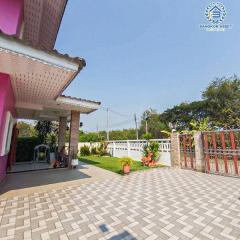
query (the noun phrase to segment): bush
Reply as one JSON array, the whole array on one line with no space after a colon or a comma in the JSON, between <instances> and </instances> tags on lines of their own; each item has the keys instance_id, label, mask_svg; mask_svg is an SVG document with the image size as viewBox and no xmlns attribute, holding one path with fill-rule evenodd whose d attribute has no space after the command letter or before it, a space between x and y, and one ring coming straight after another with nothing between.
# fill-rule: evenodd
<instances>
[{"instance_id":1,"label":"bush","mask_svg":"<svg viewBox=\"0 0 240 240\"><path fill-rule=\"evenodd\" d=\"M102 141L97 149L97 152L99 156L105 156L109 155L108 151L107 150L108 143L107 143L103 141L103 143Z\"/></svg>"},{"instance_id":2,"label":"bush","mask_svg":"<svg viewBox=\"0 0 240 240\"><path fill-rule=\"evenodd\" d=\"M29 162L34 160L34 149L37 145L41 144L41 142L39 138L35 137L22 137L17 139L17 143L16 158L16 162Z\"/></svg>"},{"instance_id":3,"label":"bush","mask_svg":"<svg viewBox=\"0 0 240 240\"><path fill-rule=\"evenodd\" d=\"M83 156L89 156L90 154L90 148L87 146L85 145L81 147L80 150L80 155Z\"/></svg>"},{"instance_id":4,"label":"bush","mask_svg":"<svg viewBox=\"0 0 240 240\"><path fill-rule=\"evenodd\" d=\"M152 154L152 159L156 161L158 159L159 153L159 143L157 142L153 142L155 141L151 142L150 141L149 148Z\"/></svg>"},{"instance_id":5,"label":"bush","mask_svg":"<svg viewBox=\"0 0 240 240\"><path fill-rule=\"evenodd\" d=\"M129 157L122 157L121 159L120 157L120 162L123 168L125 165L131 166L133 163L133 159Z\"/></svg>"},{"instance_id":6,"label":"bush","mask_svg":"<svg viewBox=\"0 0 240 240\"><path fill-rule=\"evenodd\" d=\"M92 147L91 150L91 155L97 155L98 153L97 148L96 147Z\"/></svg>"},{"instance_id":7,"label":"bush","mask_svg":"<svg viewBox=\"0 0 240 240\"><path fill-rule=\"evenodd\" d=\"M152 141L154 142L149 142L148 144L143 147L143 156L145 157L149 157L149 155L151 155L151 159L155 161L157 161L159 154L159 144L160 143L156 142Z\"/></svg>"}]
</instances>

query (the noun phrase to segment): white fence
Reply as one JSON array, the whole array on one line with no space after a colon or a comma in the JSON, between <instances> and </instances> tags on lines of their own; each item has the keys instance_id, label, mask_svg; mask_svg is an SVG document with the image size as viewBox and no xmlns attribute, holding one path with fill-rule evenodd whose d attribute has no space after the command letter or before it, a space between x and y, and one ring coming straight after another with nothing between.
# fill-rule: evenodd
<instances>
[{"instance_id":1,"label":"white fence","mask_svg":"<svg viewBox=\"0 0 240 240\"><path fill-rule=\"evenodd\" d=\"M134 160L141 161L142 156L143 152L143 147L147 144L147 140L128 140L126 141L110 141L108 147L108 149L112 156L119 157L128 156L134 159ZM167 166L171 166L170 151L170 139L155 139L150 141L155 141L159 143L159 155L160 153L159 159L159 163L163 164Z\"/></svg>"},{"instance_id":2,"label":"white fence","mask_svg":"<svg viewBox=\"0 0 240 240\"><path fill-rule=\"evenodd\" d=\"M119 141L109 141L108 148L109 153L113 156L116 157L121 157L128 156L132 158L137 161L141 161L142 156L143 152L143 147L147 144L147 140L123 140ZM159 163L160 163L167 166L171 166L170 150L171 142L170 144L170 139L153 139L155 140L151 140L159 143L159 155L160 153L159 159ZM83 143L81 141L78 146L79 150L84 145L91 147L95 147L99 146L99 143L91 143L87 142Z\"/></svg>"}]
</instances>

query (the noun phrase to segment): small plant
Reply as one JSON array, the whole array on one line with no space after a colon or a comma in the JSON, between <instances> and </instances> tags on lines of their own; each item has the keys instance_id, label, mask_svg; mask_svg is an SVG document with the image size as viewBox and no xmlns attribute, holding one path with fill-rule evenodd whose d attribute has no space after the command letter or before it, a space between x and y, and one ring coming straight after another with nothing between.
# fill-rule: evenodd
<instances>
[{"instance_id":1,"label":"small plant","mask_svg":"<svg viewBox=\"0 0 240 240\"><path fill-rule=\"evenodd\" d=\"M120 162L122 166L126 165L131 166L133 163L133 159L129 157L122 157L121 159L120 157Z\"/></svg>"},{"instance_id":2,"label":"small plant","mask_svg":"<svg viewBox=\"0 0 240 240\"><path fill-rule=\"evenodd\" d=\"M148 144L144 146L143 150L142 165L151 166L155 166L156 164L156 162L159 156L159 143L152 141L154 142L148 142Z\"/></svg>"},{"instance_id":3,"label":"small plant","mask_svg":"<svg viewBox=\"0 0 240 240\"><path fill-rule=\"evenodd\" d=\"M160 143L156 142L152 141L154 142L150 142L149 147L150 151L152 154L152 160L157 161L157 160L159 156L159 144Z\"/></svg>"},{"instance_id":4,"label":"small plant","mask_svg":"<svg viewBox=\"0 0 240 240\"><path fill-rule=\"evenodd\" d=\"M131 165L132 167L133 162L132 158L128 157L124 157L120 159L120 162L122 166L122 170L124 174L126 174L130 173Z\"/></svg>"},{"instance_id":5,"label":"small plant","mask_svg":"<svg viewBox=\"0 0 240 240\"><path fill-rule=\"evenodd\" d=\"M105 156L109 155L107 149L108 143L103 141L102 141L97 149L97 154L100 156Z\"/></svg>"},{"instance_id":6,"label":"small plant","mask_svg":"<svg viewBox=\"0 0 240 240\"><path fill-rule=\"evenodd\" d=\"M39 160L44 160L46 157L46 153L44 152L39 152L38 155Z\"/></svg>"},{"instance_id":7,"label":"small plant","mask_svg":"<svg viewBox=\"0 0 240 240\"><path fill-rule=\"evenodd\" d=\"M92 147L91 150L91 155L97 155L98 153L97 148L96 147Z\"/></svg>"},{"instance_id":8,"label":"small plant","mask_svg":"<svg viewBox=\"0 0 240 240\"><path fill-rule=\"evenodd\" d=\"M81 156L89 156L90 154L90 148L87 146L85 145L80 148L80 152Z\"/></svg>"}]
</instances>

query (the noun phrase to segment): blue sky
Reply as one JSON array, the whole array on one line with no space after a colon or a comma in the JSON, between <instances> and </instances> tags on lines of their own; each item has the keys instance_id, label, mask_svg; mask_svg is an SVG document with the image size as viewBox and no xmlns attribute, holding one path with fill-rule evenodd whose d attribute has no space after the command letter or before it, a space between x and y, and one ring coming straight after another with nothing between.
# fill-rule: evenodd
<instances>
[{"instance_id":1,"label":"blue sky","mask_svg":"<svg viewBox=\"0 0 240 240\"><path fill-rule=\"evenodd\" d=\"M225 6L227 13L225 23L233 24L233 28L224 32L206 32L200 29L199 25L207 22L204 14L206 6L212 1L175 0L171 1L163 0L93 0L89 1L77 0L69 0L63 19L55 47L61 52L86 58L87 66L72 83L65 92L66 95L101 101L103 107L109 107L113 110L124 114L124 117L110 112L110 123L112 129L116 129L134 127L133 114L137 113L139 118L144 110L152 107L160 112L182 102L201 99L201 92L215 77L228 76L235 74L240 75L240 2L236 0L221 1ZM85 131L96 131L97 124L100 130L106 129L106 112L103 108L94 113L81 118Z\"/></svg>"}]
</instances>

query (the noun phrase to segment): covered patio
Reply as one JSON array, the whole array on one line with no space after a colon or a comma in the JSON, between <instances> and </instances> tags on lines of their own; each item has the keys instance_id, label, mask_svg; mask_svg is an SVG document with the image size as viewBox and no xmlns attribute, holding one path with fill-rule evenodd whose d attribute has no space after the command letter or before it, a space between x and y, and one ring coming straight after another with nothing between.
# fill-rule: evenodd
<instances>
[{"instance_id":1,"label":"covered patio","mask_svg":"<svg viewBox=\"0 0 240 240\"><path fill-rule=\"evenodd\" d=\"M2 144L2 155L9 153L8 162L8 168L10 172L44 169L49 168L46 164L37 163L35 166L28 164L24 166L14 166L15 162L17 135L16 119L23 119L54 121L59 121L58 149L59 153L65 147L67 123L70 125L69 147L67 152L68 156L68 167L70 167L70 160L72 155L78 151L78 141L80 118L80 114L88 114L98 109L101 103L99 102L61 95L65 89L82 69L86 66L85 60L81 58L74 58L59 53L55 50L50 51L34 47L24 42L20 39L0 33L0 66L1 78L11 81L11 90L13 94L13 111L8 111L4 131L4 136Z\"/></svg>"},{"instance_id":2,"label":"covered patio","mask_svg":"<svg viewBox=\"0 0 240 240\"><path fill-rule=\"evenodd\" d=\"M52 169L40 171L32 172L31 171L12 174L7 174L5 179L0 185L0 202L2 198L3 199L19 196L26 194L31 194L39 192L51 190L55 190L72 186L80 186L78 185L109 179L117 178L121 177L117 174L94 166L81 162L80 161L78 168L73 170L65 169Z\"/></svg>"}]
</instances>

